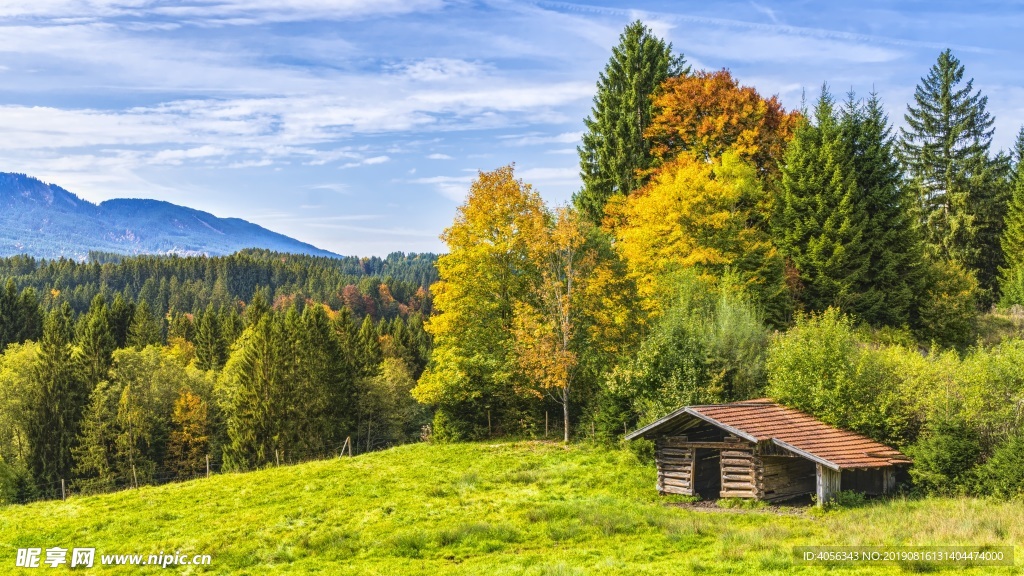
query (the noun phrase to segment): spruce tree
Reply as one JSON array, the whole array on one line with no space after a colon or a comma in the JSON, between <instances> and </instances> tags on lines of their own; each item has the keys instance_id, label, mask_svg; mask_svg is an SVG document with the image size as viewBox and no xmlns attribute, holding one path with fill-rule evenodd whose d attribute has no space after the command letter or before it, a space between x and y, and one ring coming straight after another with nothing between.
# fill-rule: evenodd
<instances>
[{"instance_id":1,"label":"spruce tree","mask_svg":"<svg viewBox=\"0 0 1024 576\"><path fill-rule=\"evenodd\" d=\"M0 354L5 349L8 344L16 342L18 302L18 294L13 279L8 279L4 288L0 289Z\"/></svg>"},{"instance_id":2,"label":"spruce tree","mask_svg":"<svg viewBox=\"0 0 1024 576\"><path fill-rule=\"evenodd\" d=\"M17 309L18 311L17 324L21 330L16 335L16 341L21 342L30 340L37 341L41 338L43 327L43 313L39 299L35 289L31 287L24 288L19 297Z\"/></svg>"},{"instance_id":3,"label":"spruce tree","mask_svg":"<svg viewBox=\"0 0 1024 576\"><path fill-rule=\"evenodd\" d=\"M34 390L26 432L29 440L29 467L36 482L49 484L47 490L50 495L58 493L60 479L69 479L73 464L72 449L76 445L81 415L88 398L88 390L74 368L72 356L72 312L68 302L63 302L61 306L51 311L46 319L33 380Z\"/></svg>"},{"instance_id":4,"label":"spruce tree","mask_svg":"<svg viewBox=\"0 0 1024 576\"><path fill-rule=\"evenodd\" d=\"M895 154L895 145L888 119L875 92L862 105L851 92L848 102L842 111L843 135L848 144L855 180L868 215L861 243L869 263L865 276L857 289L861 296L857 298L857 305L849 309L861 319L874 325L902 326L914 323L915 301L923 275L923 252L918 229L914 221L912 201L903 184L903 175Z\"/></svg>"},{"instance_id":5,"label":"spruce tree","mask_svg":"<svg viewBox=\"0 0 1024 576\"><path fill-rule=\"evenodd\" d=\"M163 320L151 313L148 303L143 300L137 304L129 329L127 345L139 350L150 345L160 345L163 341Z\"/></svg>"},{"instance_id":6,"label":"spruce tree","mask_svg":"<svg viewBox=\"0 0 1024 576\"><path fill-rule=\"evenodd\" d=\"M78 335L78 358L82 371L84 380L90 391L99 382L107 378L112 361L111 356L116 347L116 343L105 299L101 293L94 297L87 314L80 321L81 331Z\"/></svg>"},{"instance_id":7,"label":"spruce tree","mask_svg":"<svg viewBox=\"0 0 1024 576\"><path fill-rule=\"evenodd\" d=\"M976 273L981 286L992 294L995 290L997 272L1002 263L1002 251L999 241L1005 207L1005 178L1008 162L1004 156L989 158L994 119L986 110L988 98L973 90L973 78L963 82L965 68L948 48L940 54L936 63L921 80L905 116L907 127L901 129L900 153L910 178L917 190L926 244L934 257L956 261Z\"/></svg>"},{"instance_id":8,"label":"spruce tree","mask_svg":"<svg viewBox=\"0 0 1024 576\"><path fill-rule=\"evenodd\" d=\"M124 294L120 293L115 295L113 300L109 307L109 315L111 327L115 342L115 348L123 348L127 346L128 335L132 319L134 315L134 305Z\"/></svg>"},{"instance_id":9,"label":"spruce tree","mask_svg":"<svg viewBox=\"0 0 1024 576\"><path fill-rule=\"evenodd\" d=\"M78 444L73 450L75 464L74 473L76 477L75 487L86 493L108 491L114 489L117 481L116 444L117 429L115 420L120 392L120 386L113 386L107 382L101 382L93 389L88 406L84 413Z\"/></svg>"},{"instance_id":10,"label":"spruce tree","mask_svg":"<svg viewBox=\"0 0 1024 576\"><path fill-rule=\"evenodd\" d=\"M210 303L202 314L197 315L195 337L197 367L202 370L216 370L222 367L227 357L227 347L222 336L218 314Z\"/></svg>"},{"instance_id":11,"label":"spruce tree","mask_svg":"<svg viewBox=\"0 0 1024 576\"><path fill-rule=\"evenodd\" d=\"M380 341L375 327L371 317L365 316L359 331L357 339L358 343L359 364L363 373L369 375L375 374L382 359L382 354L380 346Z\"/></svg>"},{"instance_id":12,"label":"spruce tree","mask_svg":"<svg viewBox=\"0 0 1024 576\"><path fill-rule=\"evenodd\" d=\"M607 201L613 194L628 194L643 184L638 172L651 166L650 144L642 135L651 121L651 97L667 77L690 72L682 56L672 57L672 45L657 37L640 20L627 25L619 38L619 44L612 49L612 56L599 78L590 116L584 120L586 131L578 148L583 187L573 198L578 209L594 222L600 222Z\"/></svg>"},{"instance_id":13,"label":"spruce tree","mask_svg":"<svg viewBox=\"0 0 1024 576\"><path fill-rule=\"evenodd\" d=\"M1014 147L1012 158L1014 163L1012 172L1011 189L1001 241L1001 245L1005 258L1004 266L1001 270L1002 306L1024 305L1024 162L1024 126L1019 131Z\"/></svg>"},{"instance_id":14,"label":"spruce tree","mask_svg":"<svg viewBox=\"0 0 1024 576\"><path fill-rule=\"evenodd\" d=\"M824 86L813 113L813 122L808 120L798 127L794 139L788 147L782 169L782 180L773 227L775 238L784 255L796 268L802 288L798 298L808 310L823 310L832 305L854 310L863 305L862 287L868 278L870 259L863 237L869 222L865 201L859 191L852 156L852 147L845 136L831 96Z\"/></svg>"}]
</instances>

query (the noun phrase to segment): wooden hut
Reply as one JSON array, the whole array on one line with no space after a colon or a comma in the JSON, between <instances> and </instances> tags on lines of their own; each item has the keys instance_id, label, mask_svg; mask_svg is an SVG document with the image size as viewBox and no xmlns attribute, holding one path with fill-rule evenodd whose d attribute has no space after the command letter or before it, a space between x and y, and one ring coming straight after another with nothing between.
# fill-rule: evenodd
<instances>
[{"instance_id":1,"label":"wooden hut","mask_svg":"<svg viewBox=\"0 0 1024 576\"><path fill-rule=\"evenodd\" d=\"M911 462L903 453L858 434L832 427L808 415L763 398L733 403L684 407L653 423L626 436L627 441L641 437L655 442L658 475L657 488L661 493L696 495L709 499L724 497L751 498L775 502L816 494L819 505L829 500L840 490L851 490L873 495L889 493L895 489L897 469Z\"/></svg>"}]
</instances>

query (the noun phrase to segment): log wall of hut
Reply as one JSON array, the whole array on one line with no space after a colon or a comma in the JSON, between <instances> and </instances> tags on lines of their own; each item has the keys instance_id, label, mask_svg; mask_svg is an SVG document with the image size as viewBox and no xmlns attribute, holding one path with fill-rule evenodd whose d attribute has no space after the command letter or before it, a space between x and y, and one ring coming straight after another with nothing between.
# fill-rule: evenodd
<instances>
[{"instance_id":1,"label":"log wall of hut","mask_svg":"<svg viewBox=\"0 0 1024 576\"><path fill-rule=\"evenodd\" d=\"M736 497L741 498L757 498L756 480L759 474L760 458L754 455L753 444L736 442L736 447L721 450L721 464L722 486L720 496L724 498Z\"/></svg>"},{"instance_id":2,"label":"log wall of hut","mask_svg":"<svg viewBox=\"0 0 1024 576\"><path fill-rule=\"evenodd\" d=\"M655 455L658 473L657 488L662 493L674 494L693 495L692 473L694 460L693 455L693 449L676 437L662 437L657 440Z\"/></svg>"}]
</instances>

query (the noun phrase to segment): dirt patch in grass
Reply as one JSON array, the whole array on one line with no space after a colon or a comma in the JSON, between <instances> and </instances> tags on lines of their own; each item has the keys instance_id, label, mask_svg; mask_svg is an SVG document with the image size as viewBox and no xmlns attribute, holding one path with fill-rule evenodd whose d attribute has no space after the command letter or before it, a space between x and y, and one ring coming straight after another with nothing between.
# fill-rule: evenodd
<instances>
[{"instance_id":1,"label":"dirt patch in grass","mask_svg":"<svg viewBox=\"0 0 1024 576\"><path fill-rule=\"evenodd\" d=\"M679 502L667 504L670 506L690 510L713 513L729 513L740 514L763 513L782 515L795 515L800 516L807 515L813 507L813 503L809 497L805 499L798 499L782 503L774 504L758 501L748 501L749 505L736 505L732 502L721 500L703 500L687 503Z\"/></svg>"}]
</instances>

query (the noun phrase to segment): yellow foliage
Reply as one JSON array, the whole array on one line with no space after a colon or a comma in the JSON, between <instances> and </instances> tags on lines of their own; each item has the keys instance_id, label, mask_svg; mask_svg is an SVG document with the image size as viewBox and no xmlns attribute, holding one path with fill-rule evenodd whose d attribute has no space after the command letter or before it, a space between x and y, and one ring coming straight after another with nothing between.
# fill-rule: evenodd
<instances>
[{"instance_id":1,"label":"yellow foliage","mask_svg":"<svg viewBox=\"0 0 1024 576\"><path fill-rule=\"evenodd\" d=\"M735 152L727 151L721 158L708 161L691 153L683 153L659 171L647 186L634 194L608 203L606 223L616 238L616 248L627 263L630 276L635 283L644 308L649 314L658 315L662 304L671 293L673 273L685 269L693 269L710 278L719 278L728 270L734 271L757 292L759 286L781 281L782 261L767 235L755 225L763 219L765 195L754 168L742 160Z\"/></svg>"}]
</instances>

